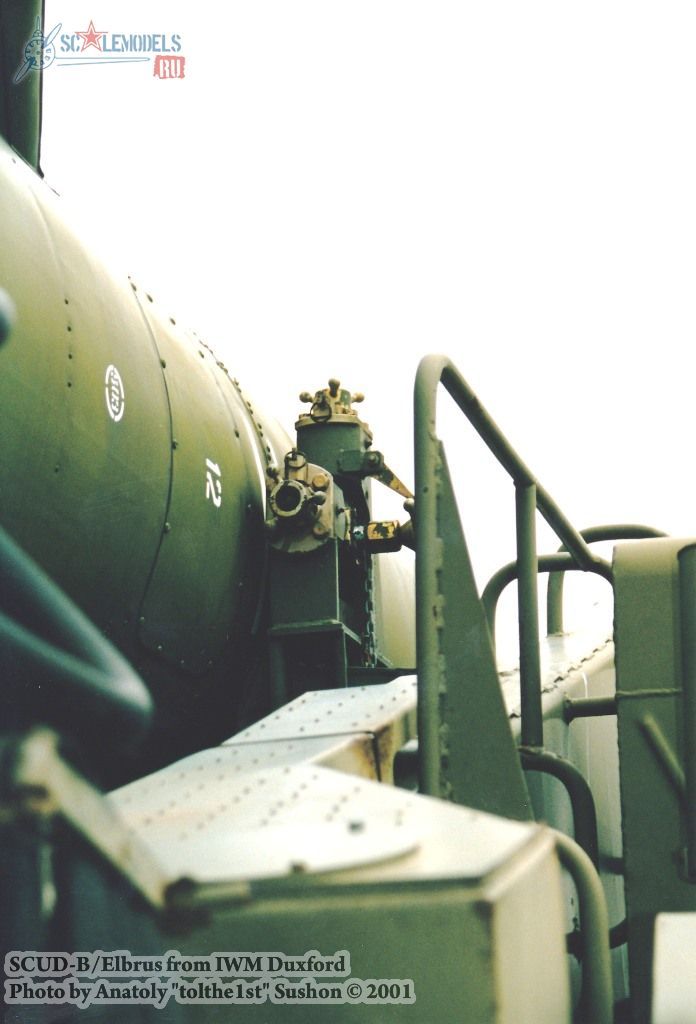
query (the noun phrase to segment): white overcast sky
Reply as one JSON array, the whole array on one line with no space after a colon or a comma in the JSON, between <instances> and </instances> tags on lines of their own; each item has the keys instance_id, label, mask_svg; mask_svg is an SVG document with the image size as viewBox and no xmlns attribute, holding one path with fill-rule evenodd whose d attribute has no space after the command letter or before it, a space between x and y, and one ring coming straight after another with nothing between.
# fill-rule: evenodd
<instances>
[{"instance_id":1,"label":"white overcast sky","mask_svg":"<svg viewBox=\"0 0 696 1024\"><path fill-rule=\"evenodd\" d=\"M363 410L392 469L411 481L412 383L419 357L434 350L449 353L538 477L577 525L640 520L680 534L696 533L694 369L696 237L696 12L690 3L351 2L120 0L47 0L46 26L125 33L179 33L187 65L184 81L158 81L149 64L49 68L45 74L43 170L117 266L134 273L170 311L199 330L249 390L291 430L299 390L320 388L332 374L367 395ZM512 556L513 497L468 436L448 429L467 529L484 575Z\"/></svg>"}]
</instances>

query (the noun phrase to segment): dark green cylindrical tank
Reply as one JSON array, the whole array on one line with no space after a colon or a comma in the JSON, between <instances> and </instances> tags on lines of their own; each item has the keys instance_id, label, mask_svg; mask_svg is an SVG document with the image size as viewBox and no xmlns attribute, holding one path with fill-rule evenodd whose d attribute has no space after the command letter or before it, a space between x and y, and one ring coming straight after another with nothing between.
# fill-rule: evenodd
<instances>
[{"instance_id":1,"label":"dark green cylindrical tank","mask_svg":"<svg viewBox=\"0 0 696 1024\"><path fill-rule=\"evenodd\" d=\"M159 724L150 749L153 763L230 733L263 707L263 686L253 685L254 637L261 619L264 590L264 474L267 463L281 460L290 443L275 425L263 421L210 350L202 341L159 312L150 296L132 282L114 278L64 223L54 193L7 147L0 142L0 283L17 306L13 335L0 352L0 524L38 561L132 662L152 688L159 707Z\"/></svg>"}]
</instances>

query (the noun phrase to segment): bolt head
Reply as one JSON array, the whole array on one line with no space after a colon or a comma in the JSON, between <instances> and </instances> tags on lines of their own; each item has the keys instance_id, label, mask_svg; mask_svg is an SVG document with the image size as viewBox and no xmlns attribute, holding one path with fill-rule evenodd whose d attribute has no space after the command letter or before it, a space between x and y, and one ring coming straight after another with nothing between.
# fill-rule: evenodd
<instances>
[{"instance_id":1,"label":"bolt head","mask_svg":"<svg viewBox=\"0 0 696 1024\"><path fill-rule=\"evenodd\" d=\"M312 479L311 484L314 490L323 491L327 489L330 481L327 473L316 473Z\"/></svg>"}]
</instances>

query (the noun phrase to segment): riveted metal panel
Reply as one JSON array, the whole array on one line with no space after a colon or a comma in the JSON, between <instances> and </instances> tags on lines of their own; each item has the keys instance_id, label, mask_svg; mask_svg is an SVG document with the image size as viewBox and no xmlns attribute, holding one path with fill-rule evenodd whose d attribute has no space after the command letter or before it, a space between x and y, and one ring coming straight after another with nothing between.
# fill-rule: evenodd
<instances>
[{"instance_id":1,"label":"riveted metal panel","mask_svg":"<svg viewBox=\"0 0 696 1024\"><path fill-rule=\"evenodd\" d=\"M388 876L405 880L425 880L434 875L476 881L499 869L536 834L536 826L505 820L315 765L298 764L254 772L234 772L234 754L220 747L220 762L213 776L199 754L110 794L128 824L168 867L172 880L181 874L203 883L224 881L223 863L228 862L232 873L231 849L240 833L268 833L268 855L275 863L271 840L272 830L278 826L361 825L357 831L388 827L396 833L418 834L418 848L409 858L389 867ZM245 877L254 878L267 874L259 856L247 866Z\"/></svg>"},{"instance_id":2,"label":"riveted metal panel","mask_svg":"<svg viewBox=\"0 0 696 1024\"><path fill-rule=\"evenodd\" d=\"M234 752L242 747L205 752L220 758L216 779L194 757L110 795L131 829L172 875L184 875L192 882L191 901L212 908L204 925L177 937L177 949L191 954L218 949L279 950L294 957L311 948L327 955L347 949L353 978L413 979L417 1000L407 1006L375 1004L283 1005L282 1021L355 1021L395 1022L493 1024L564 1024L570 1017L560 873L550 834L536 825L509 821L316 766L287 764L271 771L230 773ZM245 1005L245 1018L260 1022L268 1019L268 1005ZM529 942L529 920L544 919L544 932ZM226 1020L230 1007L210 1005L211 1020ZM241 906L235 899L243 891L246 895Z\"/></svg>"},{"instance_id":3,"label":"riveted metal panel","mask_svg":"<svg viewBox=\"0 0 696 1024\"><path fill-rule=\"evenodd\" d=\"M185 671L201 673L214 663L227 643L248 631L261 595L259 565L263 565L263 488L259 469L261 445L257 434L247 432L249 414L233 384L207 347L160 313L149 295L136 291L158 349L171 411L172 437L172 483L166 521L157 560L142 607L140 635L145 645Z\"/></svg>"},{"instance_id":4,"label":"riveted metal panel","mask_svg":"<svg viewBox=\"0 0 696 1024\"><path fill-rule=\"evenodd\" d=\"M115 641L120 642L131 634L161 536L169 487L170 461L169 411L157 355L127 281L115 279L65 225L55 194L0 142L0 282L17 305L17 326L0 356L0 521L23 547L41 564Z\"/></svg>"},{"instance_id":5,"label":"riveted metal panel","mask_svg":"<svg viewBox=\"0 0 696 1024\"><path fill-rule=\"evenodd\" d=\"M393 723L397 719L414 711L417 697L416 676L400 677L390 683L330 690L307 692L263 719L234 736L227 742L236 744L292 738L306 738L312 736L325 736L341 732L350 733L358 731L377 733Z\"/></svg>"}]
</instances>

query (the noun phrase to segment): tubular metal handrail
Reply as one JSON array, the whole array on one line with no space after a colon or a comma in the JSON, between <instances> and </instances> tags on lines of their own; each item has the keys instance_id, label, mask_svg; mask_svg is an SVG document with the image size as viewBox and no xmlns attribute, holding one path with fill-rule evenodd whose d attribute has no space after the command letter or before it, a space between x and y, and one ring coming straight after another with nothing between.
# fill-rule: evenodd
<instances>
[{"instance_id":1,"label":"tubular metal handrail","mask_svg":"<svg viewBox=\"0 0 696 1024\"><path fill-rule=\"evenodd\" d=\"M497 606L500 597L505 588L512 582L517 579L518 570L517 561L506 564L494 573L481 594L481 599L486 616L493 645L495 650L495 625ZM574 561L573 556L566 552L547 555L538 556L538 570L540 574L546 572L561 575L566 571L578 570L585 571ZM602 572L601 574L611 583L611 573Z\"/></svg>"},{"instance_id":2,"label":"tubular metal handrail","mask_svg":"<svg viewBox=\"0 0 696 1024\"><path fill-rule=\"evenodd\" d=\"M154 709L149 691L134 669L74 603L4 531L0 528L0 676L3 681L0 706L6 713L19 715L22 723L45 722L80 738L98 736L101 747L111 744L119 750L132 749L145 735L150 725Z\"/></svg>"},{"instance_id":3,"label":"tubular metal handrail","mask_svg":"<svg viewBox=\"0 0 696 1024\"><path fill-rule=\"evenodd\" d=\"M599 845L596 809L591 789L585 778L572 762L550 751L541 750L537 748L529 749L520 747L521 762L524 770L537 772L554 777L563 785L569 798L573 819L573 827L575 842L586 852L597 870L599 870Z\"/></svg>"},{"instance_id":4,"label":"tubular metal handrail","mask_svg":"<svg viewBox=\"0 0 696 1024\"><path fill-rule=\"evenodd\" d=\"M515 451L449 358L442 355L431 355L422 359L417 372L414 393L415 473L416 487L416 557L418 689L418 724L420 740L420 792L437 795L439 779L439 645L437 631L431 627L438 614L438 561L442 556L437 524L437 506L438 440L436 432L437 391L441 383L513 481L516 492L517 571L519 582L519 625L521 701L522 708L521 743L530 748L543 746L538 618L536 526L534 513L538 510L580 567L611 579L611 565L595 554Z\"/></svg>"},{"instance_id":5,"label":"tubular metal handrail","mask_svg":"<svg viewBox=\"0 0 696 1024\"><path fill-rule=\"evenodd\" d=\"M654 538L667 536L664 532L652 527L639 524L615 524L611 525L592 527L580 531L582 537L589 543L605 541ZM563 596L564 570L552 572L549 577L547 591L547 634L559 634L563 632Z\"/></svg>"},{"instance_id":6,"label":"tubular metal handrail","mask_svg":"<svg viewBox=\"0 0 696 1024\"><path fill-rule=\"evenodd\" d=\"M577 570L585 571L563 547L553 554L537 556L538 573L549 573L547 592L547 635L563 634L563 588L565 572ZM514 561L506 564L492 575L480 596L487 620L494 649L496 644L496 616L498 602L505 588L518 577L518 563ZM639 524L615 524L588 528L579 532L588 543L604 541L655 538L667 536L664 532L655 528ZM611 572L600 573L608 582L612 582Z\"/></svg>"},{"instance_id":7,"label":"tubular metal handrail","mask_svg":"<svg viewBox=\"0 0 696 1024\"><path fill-rule=\"evenodd\" d=\"M600 879L589 857L577 844L560 832L553 830L560 862L572 877L578 897L581 921L583 982L582 987L584 1004L581 1008L581 1019L594 1024L610 1024L613 1020L613 996L608 914L605 895Z\"/></svg>"}]
</instances>

